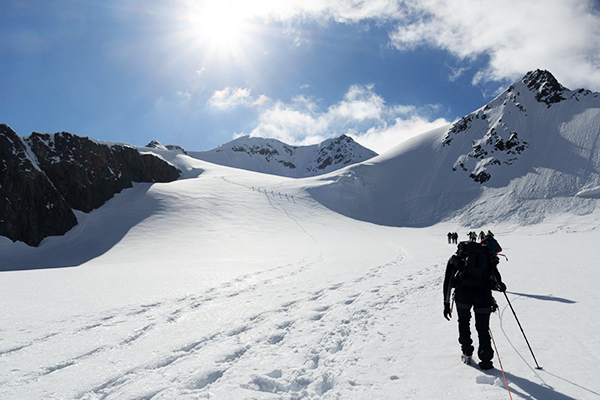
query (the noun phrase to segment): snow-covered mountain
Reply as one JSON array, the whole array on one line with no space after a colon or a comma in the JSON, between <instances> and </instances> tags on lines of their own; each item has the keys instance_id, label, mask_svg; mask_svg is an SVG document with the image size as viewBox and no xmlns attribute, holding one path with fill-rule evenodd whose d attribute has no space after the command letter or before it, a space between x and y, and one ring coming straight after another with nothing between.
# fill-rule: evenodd
<instances>
[{"instance_id":1,"label":"snow-covered mountain","mask_svg":"<svg viewBox=\"0 0 600 400\"><path fill-rule=\"evenodd\" d=\"M599 205L597 200L600 186L600 94L581 89L574 91L565 88L547 71L536 70L529 73L488 104L450 125L419 136L373 159L321 177L321 185L310 190L316 199L332 209L357 219L394 226L423 226L454 218L467 225L481 225L491 221L515 220L525 224L539 222L548 214L568 212L579 215L592 212Z\"/></svg>"},{"instance_id":2,"label":"snow-covered mountain","mask_svg":"<svg viewBox=\"0 0 600 400\"><path fill-rule=\"evenodd\" d=\"M349 137L343 135L337 138L326 140L317 145L303 146L291 146L275 139L269 139L245 136L241 137L208 151L187 153L192 157L217 164L259 172L289 177L299 178L324 174L352 164L367 160L378 154L362 146Z\"/></svg>"}]
</instances>

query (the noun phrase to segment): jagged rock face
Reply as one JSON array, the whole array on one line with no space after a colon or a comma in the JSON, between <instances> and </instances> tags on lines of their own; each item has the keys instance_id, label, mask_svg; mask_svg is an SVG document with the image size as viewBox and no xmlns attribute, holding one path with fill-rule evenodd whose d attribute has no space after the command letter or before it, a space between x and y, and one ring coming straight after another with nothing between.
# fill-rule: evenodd
<instances>
[{"instance_id":1,"label":"jagged rock face","mask_svg":"<svg viewBox=\"0 0 600 400\"><path fill-rule=\"evenodd\" d=\"M512 131L508 125L500 120L489 119L485 110L467 115L454 124L447 133L443 141L444 146L449 145L458 134L469 130L474 126L484 132L481 136L471 141L471 151L458 157L453 167L453 171L460 170L468 172L470 178L479 183L484 183L490 180L491 175L485 170L487 166L496 165L510 165L516 161L519 155L528 148L529 143L521 139L516 131Z\"/></svg>"},{"instance_id":2,"label":"jagged rock face","mask_svg":"<svg viewBox=\"0 0 600 400\"><path fill-rule=\"evenodd\" d=\"M44 173L37 166L28 153L28 150L16 133L5 124L0 124L0 179L0 235L5 236L14 241L22 241L31 246L37 246L45 237L64 234L77 224L77 220L70 206L56 189Z\"/></svg>"},{"instance_id":3,"label":"jagged rock face","mask_svg":"<svg viewBox=\"0 0 600 400\"><path fill-rule=\"evenodd\" d=\"M132 187L132 182L169 182L177 179L181 173L177 168L150 154L140 154L136 149L123 145L109 145L65 132L50 134L34 133L30 136L22 139L6 125L2 124L0 128L2 171L0 194L8 203L0 205L0 219L4 220L0 232L14 241L18 240L34 246L38 245L44 237L63 234L76 225L77 221L72 209L88 212L99 207L123 189Z\"/></svg>"},{"instance_id":4,"label":"jagged rock face","mask_svg":"<svg viewBox=\"0 0 600 400\"><path fill-rule=\"evenodd\" d=\"M536 96L535 97L538 102L544 103L549 107L567 98L563 95L568 90L560 84L550 72L537 69L539 70L532 71L525 75L522 81L531 91L536 92Z\"/></svg>"},{"instance_id":5,"label":"jagged rock face","mask_svg":"<svg viewBox=\"0 0 600 400\"><path fill-rule=\"evenodd\" d=\"M164 166L164 162L151 155L140 155L138 151L132 148L121 145L110 146L65 132L51 134L34 133L25 140L38 160L40 166L46 173L48 177L73 208L86 212L98 208L117 193L126 188L132 187L132 182L167 182L179 178L179 171L173 166Z\"/></svg>"},{"instance_id":6,"label":"jagged rock face","mask_svg":"<svg viewBox=\"0 0 600 400\"><path fill-rule=\"evenodd\" d=\"M358 162L353 158L354 151L358 145L352 138L342 135L340 137L326 141L320 144L317 153L316 166L311 166L307 167L307 172L319 174L330 166L332 166L336 169ZM375 152L371 152L368 156L372 157L377 155ZM368 159L367 155L364 159Z\"/></svg>"},{"instance_id":7,"label":"jagged rock face","mask_svg":"<svg viewBox=\"0 0 600 400\"><path fill-rule=\"evenodd\" d=\"M187 151L182 147L177 145L167 145L166 147L167 149L172 151L176 151L182 154L188 155Z\"/></svg>"}]
</instances>

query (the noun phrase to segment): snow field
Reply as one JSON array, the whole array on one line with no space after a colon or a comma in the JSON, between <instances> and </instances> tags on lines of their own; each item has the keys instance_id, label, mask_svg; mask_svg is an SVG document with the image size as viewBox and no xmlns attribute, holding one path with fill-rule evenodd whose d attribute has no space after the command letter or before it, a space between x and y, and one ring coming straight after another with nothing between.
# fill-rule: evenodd
<instances>
[{"instance_id":1,"label":"snow field","mask_svg":"<svg viewBox=\"0 0 600 400\"><path fill-rule=\"evenodd\" d=\"M0 281L0 397L4 399L370 399L508 399L501 371L484 372L461 363L455 316L449 323L442 317L442 283L446 261L456 248L447 244L446 232L457 230L463 238L467 229L451 223L420 229L385 227L346 218L319 205L305 190L308 181L274 177L188 160L191 170L203 172L169 184L139 185L116 196L100 209L81 217L81 224L63 238L49 238L37 250L0 240L2 254L22 267L34 262L36 266L73 267L4 272ZM538 371L503 295L494 293L501 310L492 316L491 327L514 399L599 399L600 386L595 377L599 371L598 320L592 311L598 309L597 234L592 214L521 228L510 225L480 227L493 230L509 258L500 263L508 294L543 370Z\"/></svg>"}]
</instances>

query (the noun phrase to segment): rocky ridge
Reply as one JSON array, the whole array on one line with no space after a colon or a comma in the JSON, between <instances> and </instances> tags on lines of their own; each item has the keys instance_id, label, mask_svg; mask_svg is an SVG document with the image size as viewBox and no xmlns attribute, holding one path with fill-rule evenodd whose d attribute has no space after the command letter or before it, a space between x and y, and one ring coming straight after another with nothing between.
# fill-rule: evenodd
<instances>
[{"instance_id":1,"label":"rocky ridge","mask_svg":"<svg viewBox=\"0 0 600 400\"><path fill-rule=\"evenodd\" d=\"M168 182L178 179L181 173L178 169L152 154L141 154L133 147L122 144L109 144L65 132L51 134L34 132L30 137L20 138L7 124L0 124L0 221L0 234L14 241L21 241L32 246L38 246L45 237L64 234L78 223L73 210L89 212L99 207L122 190L132 186L134 182Z\"/></svg>"},{"instance_id":2,"label":"rocky ridge","mask_svg":"<svg viewBox=\"0 0 600 400\"><path fill-rule=\"evenodd\" d=\"M243 136L209 151L199 152L187 152L192 157L217 164L259 172L289 177L298 178L320 175L360 162L365 161L378 154L362 146L346 135L337 138L329 139L317 145L303 146L291 146L275 139L268 139L256 137Z\"/></svg>"}]
</instances>

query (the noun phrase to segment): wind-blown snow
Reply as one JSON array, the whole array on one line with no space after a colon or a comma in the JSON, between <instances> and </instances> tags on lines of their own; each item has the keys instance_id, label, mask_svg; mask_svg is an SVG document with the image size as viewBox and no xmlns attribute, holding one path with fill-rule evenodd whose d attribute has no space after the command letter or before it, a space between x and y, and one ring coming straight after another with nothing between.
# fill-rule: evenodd
<instances>
[{"instance_id":1,"label":"wind-blown snow","mask_svg":"<svg viewBox=\"0 0 600 400\"><path fill-rule=\"evenodd\" d=\"M455 249L446 242L446 232L457 230L464 239L468 228L492 228L510 260L500 263L509 296L543 370L538 371L502 294L495 294L501 309L493 317L491 327L514 399L596 399L600 397L598 323L594 313L599 308L597 264L599 215L593 211L581 217L563 213L549 216L540 224L521 228L512 222L466 227L450 222L425 228L395 228L351 219L322 206L311 194L329 182L319 179L291 179L218 166L163 150L162 155L184 171L184 179L169 183L139 184L115 196L101 208L78 216L81 223L65 236L47 238L38 249L0 238L2 260L0 286L0 397L4 399L436 399L508 399L500 370L488 372L461 363L456 320L448 322L442 317L442 282L446 261ZM339 176L360 188L360 179L372 178L359 167ZM402 148L436 146L437 132ZM341 193L326 199L329 205L344 200Z\"/></svg>"}]
</instances>

